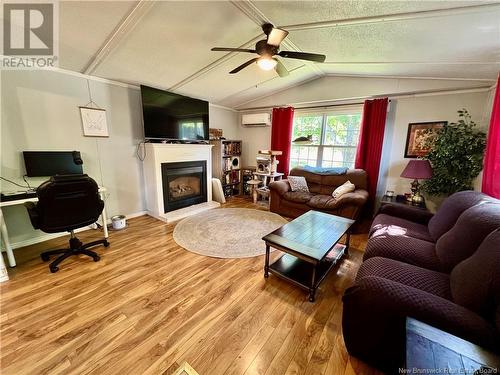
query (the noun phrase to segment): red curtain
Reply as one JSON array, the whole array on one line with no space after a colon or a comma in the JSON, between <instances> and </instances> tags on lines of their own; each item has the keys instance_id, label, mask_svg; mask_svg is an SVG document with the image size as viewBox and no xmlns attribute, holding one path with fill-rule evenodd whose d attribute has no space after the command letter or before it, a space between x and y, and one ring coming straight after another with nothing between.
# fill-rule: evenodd
<instances>
[{"instance_id":1,"label":"red curtain","mask_svg":"<svg viewBox=\"0 0 500 375\"><path fill-rule=\"evenodd\" d=\"M492 110L489 130L487 140L486 152L484 162L482 185L482 192L496 198L500 198L500 74L499 74L493 106Z\"/></svg>"},{"instance_id":2,"label":"red curtain","mask_svg":"<svg viewBox=\"0 0 500 375\"><path fill-rule=\"evenodd\" d=\"M277 168L278 172L282 172L287 176L289 171L290 155L292 136L292 132L294 112L294 107L287 107L285 108L273 108L272 115L271 144L271 149L274 150L283 151L282 155L277 157L279 163Z\"/></svg>"},{"instance_id":3,"label":"red curtain","mask_svg":"<svg viewBox=\"0 0 500 375\"><path fill-rule=\"evenodd\" d=\"M369 199L373 204L375 198L378 179L381 156L387 112L388 98L381 99L366 100L364 104L360 135L355 162L355 168L359 168L363 169L367 172Z\"/></svg>"}]
</instances>

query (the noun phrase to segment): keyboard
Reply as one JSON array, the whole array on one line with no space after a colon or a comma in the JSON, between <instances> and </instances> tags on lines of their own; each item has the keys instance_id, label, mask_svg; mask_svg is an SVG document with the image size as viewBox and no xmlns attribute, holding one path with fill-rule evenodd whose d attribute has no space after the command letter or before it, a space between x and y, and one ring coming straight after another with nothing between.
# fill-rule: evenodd
<instances>
[{"instance_id":1,"label":"keyboard","mask_svg":"<svg viewBox=\"0 0 500 375\"><path fill-rule=\"evenodd\" d=\"M37 196L36 192L17 192L13 193L1 193L0 201L6 202L9 201L21 200L25 199L36 198Z\"/></svg>"}]
</instances>

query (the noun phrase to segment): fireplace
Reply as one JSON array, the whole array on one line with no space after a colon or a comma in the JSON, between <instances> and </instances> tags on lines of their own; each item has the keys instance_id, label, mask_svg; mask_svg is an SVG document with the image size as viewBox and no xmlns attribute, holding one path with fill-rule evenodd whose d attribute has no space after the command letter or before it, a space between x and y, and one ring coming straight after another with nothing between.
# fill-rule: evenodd
<instances>
[{"instance_id":1,"label":"fireplace","mask_svg":"<svg viewBox=\"0 0 500 375\"><path fill-rule=\"evenodd\" d=\"M164 209L164 213L192 205L207 202L207 190L206 161L192 161L188 162L161 163Z\"/></svg>"}]
</instances>

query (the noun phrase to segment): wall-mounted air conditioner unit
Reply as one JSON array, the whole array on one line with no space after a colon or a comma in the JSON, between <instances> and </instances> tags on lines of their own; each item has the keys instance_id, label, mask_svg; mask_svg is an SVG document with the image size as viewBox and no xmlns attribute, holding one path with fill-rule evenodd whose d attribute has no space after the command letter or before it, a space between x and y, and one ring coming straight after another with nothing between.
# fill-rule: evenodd
<instances>
[{"instance_id":1,"label":"wall-mounted air conditioner unit","mask_svg":"<svg viewBox=\"0 0 500 375\"><path fill-rule=\"evenodd\" d=\"M271 117L270 113L254 113L252 114L243 114L241 118L242 124L243 126L250 127L257 127L270 126L271 124Z\"/></svg>"}]
</instances>

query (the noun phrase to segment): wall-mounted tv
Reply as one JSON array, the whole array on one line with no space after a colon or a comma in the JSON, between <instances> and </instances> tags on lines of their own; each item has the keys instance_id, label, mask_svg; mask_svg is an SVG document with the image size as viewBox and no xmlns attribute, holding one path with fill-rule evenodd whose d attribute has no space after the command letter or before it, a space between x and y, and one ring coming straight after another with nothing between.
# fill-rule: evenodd
<instances>
[{"instance_id":1,"label":"wall-mounted tv","mask_svg":"<svg viewBox=\"0 0 500 375\"><path fill-rule=\"evenodd\" d=\"M198 141L209 140L209 105L207 101L192 98L146 86L141 85L141 90L144 126L145 138L152 140L156 139L163 140Z\"/></svg>"}]
</instances>

